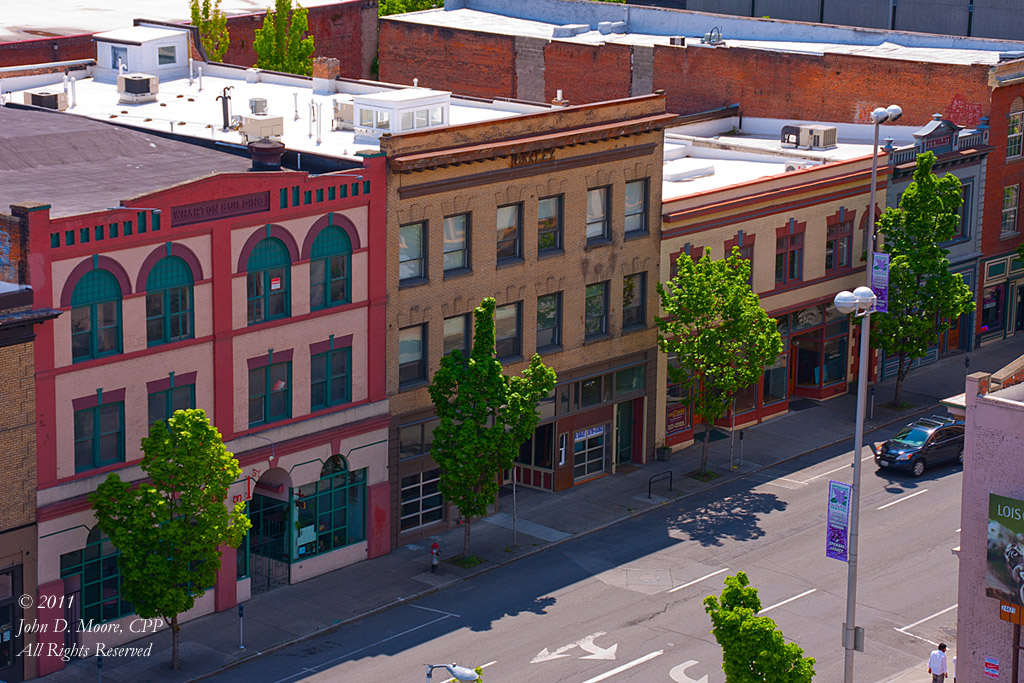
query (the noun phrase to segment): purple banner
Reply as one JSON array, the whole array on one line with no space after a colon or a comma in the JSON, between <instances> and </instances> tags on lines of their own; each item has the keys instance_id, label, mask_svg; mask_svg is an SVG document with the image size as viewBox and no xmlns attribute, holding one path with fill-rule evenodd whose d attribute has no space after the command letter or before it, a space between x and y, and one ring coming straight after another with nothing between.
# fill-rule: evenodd
<instances>
[{"instance_id":1,"label":"purple banner","mask_svg":"<svg viewBox=\"0 0 1024 683\"><path fill-rule=\"evenodd\" d=\"M886 253L873 252L871 262L872 262L871 273L871 288L874 292L876 296L876 303L874 309L877 312L888 313L889 265L889 259L890 255Z\"/></svg>"},{"instance_id":2,"label":"purple banner","mask_svg":"<svg viewBox=\"0 0 1024 683\"><path fill-rule=\"evenodd\" d=\"M848 532L851 495L851 486L842 482L830 481L827 520L826 557L848 562Z\"/></svg>"}]
</instances>

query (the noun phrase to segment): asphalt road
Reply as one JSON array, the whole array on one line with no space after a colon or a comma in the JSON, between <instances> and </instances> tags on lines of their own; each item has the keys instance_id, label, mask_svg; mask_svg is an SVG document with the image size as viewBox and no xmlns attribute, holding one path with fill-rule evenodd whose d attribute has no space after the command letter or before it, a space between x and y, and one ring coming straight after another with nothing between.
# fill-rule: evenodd
<instances>
[{"instance_id":1,"label":"asphalt road","mask_svg":"<svg viewBox=\"0 0 1024 683\"><path fill-rule=\"evenodd\" d=\"M816 659L817 681L842 681L841 625L845 619L847 564L824 557L824 518L829 479L852 481L851 452L840 447L822 451L698 495L457 584L419 600L248 663L213 678L217 681L330 682L424 681L425 664L456 662L468 666L485 666L485 682L641 683L722 683L721 655L702 605L703 596L721 590L723 577L743 569L760 592L763 613L775 620L785 635ZM923 661L939 639L955 647L957 560L950 550L959 544L960 467L941 465L918 479L878 471L865 455L861 504L860 574L857 621L866 631L866 652L855 655L857 681L882 681ZM871 440L886 438L897 430L892 427L872 435Z\"/></svg>"}]
</instances>

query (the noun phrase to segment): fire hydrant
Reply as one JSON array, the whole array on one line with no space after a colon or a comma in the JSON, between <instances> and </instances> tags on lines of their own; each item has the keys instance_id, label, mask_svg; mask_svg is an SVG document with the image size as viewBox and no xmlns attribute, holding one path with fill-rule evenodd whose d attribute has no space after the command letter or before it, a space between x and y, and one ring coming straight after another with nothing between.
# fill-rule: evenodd
<instances>
[{"instance_id":1,"label":"fire hydrant","mask_svg":"<svg viewBox=\"0 0 1024 683\"><path fill-rule=\"evenodd\" d=\"M431 573L437 573L439 565L439 560L441 553L438 543L434 542L431 548Z\"/></svg>"}]
</instances>

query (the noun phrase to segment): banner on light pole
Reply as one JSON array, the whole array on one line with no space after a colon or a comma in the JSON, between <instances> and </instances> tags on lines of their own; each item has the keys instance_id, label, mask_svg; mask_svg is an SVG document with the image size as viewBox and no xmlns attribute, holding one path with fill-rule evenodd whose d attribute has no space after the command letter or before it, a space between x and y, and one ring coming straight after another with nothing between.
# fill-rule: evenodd
<instances>
[{"instance_id":1,"label":"banner on light pole","mask_svg":"<svg viewBox=\"0 0 1024 683\"><path fill-rule=\"evenodd\" d=\"M827 515L826 557L848 562L848 536L852 487L848 484L830 480Z\"/></svg>"},{"instance_id":2,"label":"banner on light pole","mask_svg":"<svg viewBox=\"0 0 1024 683\"><path fill-rule=\"evenodd\" d=\"M871 267L871 287L876 297L875 311L884 313L888 312L889 270L889 263L890 257L889 253L872 252Z\"/></svg>"}]
</instances>

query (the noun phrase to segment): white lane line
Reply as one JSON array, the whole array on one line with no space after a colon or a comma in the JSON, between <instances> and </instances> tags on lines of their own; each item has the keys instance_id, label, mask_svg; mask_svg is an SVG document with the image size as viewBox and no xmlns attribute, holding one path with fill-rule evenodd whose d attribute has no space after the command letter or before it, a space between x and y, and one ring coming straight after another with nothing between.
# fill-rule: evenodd
<instances>
[{"instance_id":1,"label":"white lane line","mask_svg":"<svg viewBox=\"0 0 1024 683\"><path fill-rule=\"evenodd\" d=\"M659 650L622 665L602 674L584 681L584 683L597 683L629 669L644 663L663 654L664 650Z\"/></svg>"},{"instance_id":2,"label":"white lane line","mask_svg":"<svg viewBox=\"0 0 1024 683\"><path fill-rule=\"evenodd\" d=\"M763 609L758 613L758 617L766 613L771 610L784 605L817 591L815 589L811 589L800 594Z\"/></svg>"},{"instance_id":3,"label":"white lane line","mask_svg":"<svg viewBox=\"0 0 1024 683\"><path fill-rule=\"evenodd\" d=\"M673 588L668 591L670 593L692 586L702 581L727 571L729 571L729 568L723 568L677 587Z\"/></svg>"},{"instance_id":4,"label":"white lane line","mask_svg":"<svg viewBox=\"0 0 1024 683\"><path fill-rule=\"evenodd\" d=\"M798 483L807 484L821 477L846 469L852 469L852 464L847 464L842 466L813 476L806 479ZM861 462L873 459L873 454L865 457L861 458Z\"/></svg>"},{"instance_id":5,"label":"white lane line","mask_svg":"<svg viewBox=\"0 0 1024 683\"><path fill-rule=\"evenodd\" d=\"M930 644L934 647L939 646L936 642L908 632L897 629L894 626L894 630L902 634Z\"/></svg>"},{"instance_id":6,"label":"white lane line","mask_svg":"<svg viewBox=\"0 0 1024 683\"><path fill-rule=\"evenodd\" d=\"M413 604L408 606L415 608L451 617L460 618L460 615L436 609Z\"/></svg>"},{"instance_id":7,"label":"white lane line","mask_svg":"<svg viewBox=\"0 0 1024 683\"><path fill-rule=\"evenodd\" d=\"M957 608L959 604L955 604L936 613L901 628L896 628L897 631L904 632L921 624L933 618L940 616Z\"/></svg>"},{"instance_id":8,"label":"white lane line","mask_svg":"<svg viewBox=\"0 0 1024 683\"><path fill-rule=\"evenodd\" d=\"M890 502L881 506L876 509L881 510L909 499L922 494L928 491L928 489L923 489L916 492Z\"/></svg>"},{"instance_id":9,"label":"white lane line","mask_svg":"<svg viewBox=\"0 0 1024 683\"><path fill-rule=\"evenodd\" d=\"M276 683L285 683L304 675L308 672L315 672L324 669L342 661L358 653L420 629L424 628L448 618L452 615L446 614L423 624L405 630L401 632L359 648L310 668L306 668L299 672L278 680Z\"/></svg>"},{"instance_id":10,"label":"white lane line","mask_svg":"<svg viewBox=\"0 0 1024 683\"><path fill-rule=\"evenodd\" d=\"M496 664L496 661L492 661L487 663L480 666L479 669L485 669L492 665ZM441 683L455 683L456 679L450 678ZM475 668L474 666L469 668Z\"/></svg>"}]
</instances>

